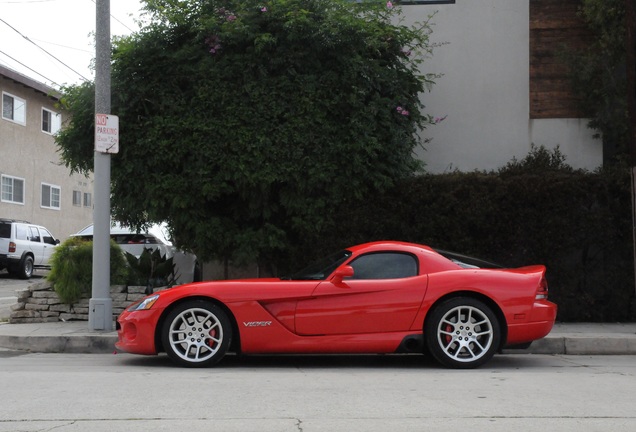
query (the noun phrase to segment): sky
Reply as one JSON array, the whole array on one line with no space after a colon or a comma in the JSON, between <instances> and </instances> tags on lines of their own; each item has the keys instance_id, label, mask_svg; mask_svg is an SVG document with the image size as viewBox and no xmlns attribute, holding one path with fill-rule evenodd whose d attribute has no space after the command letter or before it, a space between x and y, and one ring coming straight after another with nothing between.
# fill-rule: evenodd
<instances>
[{"instance_id":1,"label":"sky","mask_svg":"<svg viewBox=\"0 0 636 432\"><path fill-rule=\"evenodd\" d=\"M14 70L35 80L56 88L62 85L81 83L85 79L94 80L94 73L91 69L91 61L95 57L94 44L94 36L96 24L96 0L0 0L0 65ZM130 34L140 29L136 21L140 18L141 0L110 0L110 9L111 15L110 30L112 36L121 36Z\"/></svg>"}]
</instances>

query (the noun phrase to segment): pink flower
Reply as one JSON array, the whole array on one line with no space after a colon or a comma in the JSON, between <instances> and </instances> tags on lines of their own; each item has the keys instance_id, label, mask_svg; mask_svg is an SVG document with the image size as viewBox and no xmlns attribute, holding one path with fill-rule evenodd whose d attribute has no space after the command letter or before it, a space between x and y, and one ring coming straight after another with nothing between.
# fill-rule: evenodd
<instances>
[{"instance_id":1,"label":"pink flower","mask_svg":"<svg viewBox=\"0 0 636 432\"><path fill-rule=\"evenodd\" d=\"M232 21L236 20L236 16L234 15L229 15L227 18L228 21Z\"/></svg>"},{"instance_id":2,"label":"pink flower","mask_svg":"<svg viewBox=\"0 0 636 432\"><path fill-rule=\"evenodd\" d=\"M216 54L222 47L219 40L218 36L214 35L205 39L205 43L209 48L209 52L212 54Z\"/></svg>"},{"instance_id":3,"label":"pink flower","mask_svg":"<svg viewBox=\"0 0 636 432\"><path fill-rule=\"evenodd\" d=\"M398 106L396 109L397 112L400 113L404 110L403 109L401 106Z\"/></svg>"},{"instance_id":4,"label":"pink flower","mask_svg":"<svg viewBox=\"0 0 636 432\"><path fill-rule=\"evenodd\" d=\"M434 123L436 124L441 122L445 120L447 117L447 115L446 115L442 117L437 117L434 119Z\"/></svg>"},{"instance_id":5,"label":"pink flower","mask_svg":"<svg viewBox=\"0 0 636 432\"><path fill-rule=\"evenodd\" d=\"M260 10L262 12L267 12L267 7L263 6Z\"/></svg>"},{"instance_id":6,"label":"pink flower","mask_svg":"<svg viewBox=\"0 0 636 432\"><path fill-rule=\"evenodd\" d=\"M401 113L402 115L407 116L409 115L409 111L405 110L404 109Z\"/></svg>"},{"instance_id":7,"label":"pink flower","mask_svg":"<svg viewBox=\"0 0 636 432\"><path fill-rule=\"evenodd\" d=\"M391 1L388 1L386 4L386 5L388 9L392 9L393 7L393 5Z\"/></svg>"}]
</instances>

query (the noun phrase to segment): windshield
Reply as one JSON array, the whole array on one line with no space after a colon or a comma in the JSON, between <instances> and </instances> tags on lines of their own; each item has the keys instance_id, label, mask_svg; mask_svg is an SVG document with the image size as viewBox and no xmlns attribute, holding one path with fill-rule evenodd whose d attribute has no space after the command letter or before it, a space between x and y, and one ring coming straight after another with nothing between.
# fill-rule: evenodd
<instances>
[{"instance_id":1,"label":"windshield","mask_svg":"<svg viewBox=\"0 0 636 432\"><path fill-rule=\"evenodd\" d=\"M347 260L352 254L352 252L347 250L343 250L317 261L302 270L291 275L281 278L285 280L323 280L331 274L339 266Z\"/></svg>"}]
</instances>

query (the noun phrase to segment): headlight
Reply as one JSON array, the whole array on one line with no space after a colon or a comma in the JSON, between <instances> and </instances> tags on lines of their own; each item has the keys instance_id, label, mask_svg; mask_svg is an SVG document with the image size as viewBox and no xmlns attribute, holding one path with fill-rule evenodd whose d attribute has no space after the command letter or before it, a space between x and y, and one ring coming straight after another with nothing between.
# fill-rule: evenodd
<instances>
[{"instance_id":1,"label":"headlight","mask_svg":"<svg viewBox=\"0 0 636 432\"><path fill-rule=\"evenodd\" d=\"M148 297L147 297L140 302L141 303L131 305L128 310L131 312L133 311L146 310L150 309L158 299L159 298L159 294L155 294L155 295Z\"/></svg>"}]
</instances>

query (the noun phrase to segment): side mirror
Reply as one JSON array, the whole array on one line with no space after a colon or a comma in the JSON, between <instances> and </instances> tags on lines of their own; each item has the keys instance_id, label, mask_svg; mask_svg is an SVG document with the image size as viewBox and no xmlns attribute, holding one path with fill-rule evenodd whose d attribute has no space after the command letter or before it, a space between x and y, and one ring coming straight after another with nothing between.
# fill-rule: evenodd
<instances>
[{"instance_id":1,"label":"side mirror","mask_svg":"<svg viewBox=\"0 0 636 432\"><path fill-rule=\"evenodd\" d=\"M333 284L338 284L342 283L343 279L347 277L351 277L354 275L354 271L353 267L352 267L348 265L340 267L336 270L332 279Z\"/></svg>"}]
</instances>

